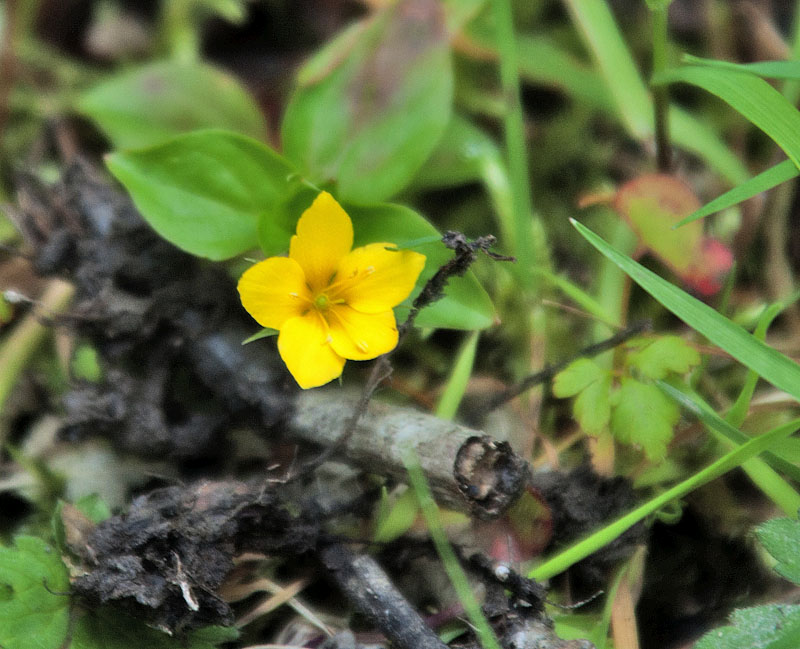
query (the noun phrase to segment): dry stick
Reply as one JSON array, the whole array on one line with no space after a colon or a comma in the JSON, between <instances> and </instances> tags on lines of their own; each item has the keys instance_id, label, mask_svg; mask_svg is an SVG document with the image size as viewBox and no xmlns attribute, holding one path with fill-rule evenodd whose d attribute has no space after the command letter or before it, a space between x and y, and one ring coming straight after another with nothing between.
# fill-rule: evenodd
<instances>
[{"instance_id":1,"label":"dry stick","mask_svg":"<svg viewBox=\"0 0 800 649\"><path fill-rule=\"evenodd\" d=\"M341 589L360 612L373 622L389 639L394 647L407 649L448 649L444 644L399 591L395 588L390 579L373 558L355 553L344 545L336 543L323 548L320 553L321 560L332 575Z\"/></svg>"},{"instance_id":2,"label":"dry stick","mask_svg":"<svg viewBox=\"0 0 800 649\"><path fill-rule=\"evenodd\" d=\"M642 321L623 330L611 337L582 349L579 353L567 359L553 365L546 367L540 371L527 377L517 384L491 397L480 411L488 412L498 407L529 389L552 379L555 375L577 359L594 356L611 349L623 343L629 339L651 328L649 321Z\"/></svg>"},{"instance_id":3,"label":"dry stick","mask_svg":"<svg viewBox=\"0 0 800 649\"><path fill-rule=\"evenodd\" d=\"M491 252L490 248L497 241L493 235L488 235L469 241L461 232L447 231L441 241L449 248L455 251L454 258L440 267L413 302L411 311L405 321L398 329L398 342L394 349L378 358L371 371L360 398L337 440L331 444L318 456L304 465L289 481L314 470L344 448L357 428L359 421L365 412L375 391L382 382L391 375L392 369L388 358L400 344L410 330L420 310L444 297L444 291L451 277L464 275L477 258L478 252L482 252L494 260L503 261L515 261L514 257L508 257Z\"/></svg>"}]
</instances>

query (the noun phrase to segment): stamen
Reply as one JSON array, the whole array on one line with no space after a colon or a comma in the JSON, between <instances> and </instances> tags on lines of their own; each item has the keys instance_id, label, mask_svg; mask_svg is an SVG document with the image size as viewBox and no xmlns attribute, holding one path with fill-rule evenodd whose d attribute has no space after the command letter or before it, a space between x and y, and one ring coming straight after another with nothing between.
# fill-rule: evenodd
<instances>
[{"instance_id":1,"label":"stamen","mask_svg":"<svg viewBox=\"0 0 800 649\"><path fill-rule=\"evenodd\" d=\"M290 292L289 295L294 298L299 298L299 294L296 292Z\"/></svg>"},{"instance_id":2,"label":"stamen","mask_svg":"<svg viewBox=\"0 0 800 649\"><path fill-rule=\"evenodd\" d=\"M365 269L365 273L368 275L369 275L375 272L375 270L374 266L369 266Z\"/></svg>"}]
</instances>

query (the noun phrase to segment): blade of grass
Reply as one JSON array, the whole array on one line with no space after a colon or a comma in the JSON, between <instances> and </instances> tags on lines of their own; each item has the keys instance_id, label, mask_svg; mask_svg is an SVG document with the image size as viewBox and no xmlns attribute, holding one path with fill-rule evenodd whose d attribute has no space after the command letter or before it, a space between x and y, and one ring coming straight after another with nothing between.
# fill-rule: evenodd
<instances>
[{"instance_id":1,"label":"blade of grass","mask_svg":"<svg viewBox=\"0 0 800 649\"><path fill-rule=\"evenodd\" d=\"M775 141L786 153L789 158L800 168L800 112L779 92L764 80L750 74L701 66L686 66L657 75L653 79L654 84L683 82L700 87L719 97Z\"/></svg>"},{"instance_id":2,"label":"blade of grass","mask_svg":"<svg viewBox=\"0 0 800 649\"><path fill-rule=\"evenodd\" d=\"M572 224L587 240L605 256L616 264L646 291L666 308L722 349L776 387L800 401L800 365L778 352L711 308L619 252L590 230L573 219Z\"/></svg>"},{"instance_id":3,"label":"blade of grass","mask_svg":"<svg viewBox=\"0 0 800 649\"><path fill-rule=\"evenodd\" d=\"M417 497L421 511L428 527L432 540L446 572L473 627L483 649L500 649L500 646L474 595L466 575L458 560L454 551L448 540L440 517L438 508L434 501L417 456L413 449L407 449L404 461L411 485Z\"/></svg>"},{"instance_id":4,"label":"blade of grass","mask_svg":"<svg viewBox=\"0 0 800 649\"><path fill-rule=\"evenodd\" d=\"M688 64L699 65L713 68L746 73L765 78L784 80L800 80L800 61L767 61L743 64L720 60L704 58L686 54L682 56L682 61Z\"/></svg>"},{"instance_id":5,"label":"blade of grass","mask_svg":"<svg viewBox=\"0 0 800 649\"><path fill-rule=\"evenodd\" d=\"M602 0L566 0L566 5L574 21L586 41L626 128L638 138L647 139L653 135L652 108L650 97L635 65L631 54L606 3Z\"/></svg>"},{"instance_id":6,"label":"blade of grass","mask_svg":"<svg viewBox=\"0 0 800 649\"><path fill-rule=\"evenodd\" d=\"M495 29L495 43L500 59L500 73L502 90L507 104L504 113L504 132L514 217L514 238L516 246L514 252L519 262L516 266L524 287L534 293L536 280L532 272L534 265L546 265L546 259L537 259L537 253L545 249L543 243L534 241L534 231L543 237L544 231L540 222L534 230L532 220L538 221L533 209L533 202L531 196L524 119L521 100L516 41L510 0L492 0Z\"/></svg>"},{"instance_id":7,"label":"blade of grass","mask_svg":"<svg viewBox=\"0 0 800 649\"><path fill-rule=\"evenodd\" d=\"M735 427L740 427L746 418L754 391L759 377L756 372L749 370L741 391L733 405L725 416L725 421ZM785 302L777 302L768 306L760 316L753 335L761 341L765 341L767 329L775 318L788 306L794 303L800 296L796 295Z\"/></svg>"},{"instance_id":8,"label":"blade of grass","mask_svg":"<svg viewBox=\"0 0 800 649\"><path fill-rule=\"evenodd\" d=\"M673 229L727 208L746 200L760 193L768 190L800 175L800 171L792 160L785 160L719 196L685 218L675 225Z\"/></svg>"},{"instance_id":9,"label":"blade of grass","mask_svg":"<svg viewBox=\"0 0 800 649\"><path fill-rule=\"evenodd\" d=\"M474 364L480 332L474 331L469 334L460 349L444 390L435 409L436 416L449 420L453 419L463 398Z\"/></svg>"},{"instance_id":10,"label":"blade of grass","mask_svg":"<svg viewBox=\"0 0 800 649\"><path fill-rule=\"evenodd\" d=\"M541 581L548 579L564 571L617 538L627 530L671 501L682 497L701 486L737 467L747 460L758 455L774 443L789 435L800 428L800 419L795 419L764 434L731 451L691 477L659 495L632 511L542 563L529 573L527 577Z\"/></svg>"},{"instance_id":11,"label":"blade of grass","mask_svg":"<svg viewBox=\"0 0 800 649\"><path fill-rule=\"evenodd\" d=\"M800 468L765 451L764 458L753 458L742 463L742 468L759 489L789 516L794 516L800 508L800 494L773 469L770 464L779 467L794 480L800 479ZM658 386L665 394L679 403L698 417L712 435L729 447L737 447L753 439L729 424L712 410L710 406L697 396L680 390L662 381L657 381Z\"/></svg>"}]
</instances>

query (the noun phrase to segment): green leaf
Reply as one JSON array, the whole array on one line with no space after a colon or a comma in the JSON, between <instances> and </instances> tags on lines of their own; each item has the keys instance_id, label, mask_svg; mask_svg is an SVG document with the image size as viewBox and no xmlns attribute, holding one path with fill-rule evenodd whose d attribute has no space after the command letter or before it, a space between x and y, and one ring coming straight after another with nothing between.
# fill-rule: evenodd
<instances>
[{"instance_id":1,"label":"green leaf","mask_svg":"<svg viewBox=\"0 0 800 649\"><path fill-rule=\"evenodd\" d=\"M655 385L643 383L635 379L624 377L621 382L621 386L614 396L614 405L611 416L611 431L620 442L627 444L641 446L650 461L656 461L665 457L667 445L673 437L673 429L679 418L679 411L676 405L665 397Z\"/></svg>"},{"instance_id":2,"label":"green leaf","mask_svg":"<svg viewBox=\"0 0 800 649\"><path fill-rule=\"evenodd\" d=\"M720 69L749 73L760 77L784 80L800 80L800 61L765 61L743 64L726 61L705 58L684 54L682 60L686 63Z\"/></svg>"},{"instance_id":3,"label":"green leaf","mask_svg":"<svg viewBox=\"0 0 800 649\"><path fill-rule=\"evenodd\" d=\"M274 336L278 334L279 330L274 329L270 328L263 328L261 331L254 334L243 340L241 344L244 345L254 342L261 339Z\"/></svg>"},{"instance_id":4,"label":"green leaf","mask_svg":"<svg viewBox=\"0 0 800 649\"><path fill-rule=\"evenodd\" d=\"M69 578L67 570L58 553L40 539L26 535L15 538L15 547L0 547L0 645L5 649L58 649L63 643L69 625Z\"/></svg>"},{"instance_id":5,"label":"green leaf","mask_svg":"<svg viewBox=\"0 0 800 649\"><path fill-rule=\"evenodd\" d=\"M581 358L572 362L563 370L555 376L552 389L553 393L556 397L563 398L574 396L583 390L591 384L607 375L608 371L589 358Z\"/></svg>"},{"instance_id":6,"label":"green leaf","mask_svg":"<svg viewBox=\"0 0 800 649\"><path fill-rule=\"evenodd\" d=\"M709 632L695 644L694 649L792 649L800 645L800 605L774 604L736 610L730 617L733 626L722 627Z\"/></svg>"},{"instance_id":7,"label":"green leaf","mask_svg":"<svg viewBox=\"0 0 800 649\"><path fill-rule=\"evenodd\" d=\"M100 612L93 611L84 615L75 622L71 640L70 649L130 649L134 647L145 647L149 649L215 649L218 645L236 640L238 632L235 628L214 626L201 628L190 632L183 638L169 635L145 625L140 621L119 612L101 609Z\"/></svg>"},{"instance_id":8,"label":"green leaf","mask_svg":"<svg viewBox=\"0 0 800 649\"><path fill-rule=\"evenodd\" d=\"M667 335L654 339L639 339L636 350L628 354L626 362L629 367L637 369L642 376L653 379L661 379L671 372L679 374L683 374L700 362L700 356L698 352L679 336Z\"/></svg>"},{"instance_id":9,"label":"green leaf","mask_svg":"<svg viewBox=\"0 0 800 649\"><path fill-rule=\"evenodd\" d=\"M634 60L607 4L602 0L567 0L566 5L589 48L610 93L615 106L628 130L639 138L649 138L652 133L652 114L650 97L635 65Z\"/></svg>"},{"instance_id":10,"label":"green leaf","mask_svg":"<svg viewBox=\"0 0 800 649\"><path fill-rule=\"evenodd\" d=\"M694 298L616 250L586 227L573 220L573 225L590 243L631 277L639 285L665 307L747 367L755 371L763 378L800 401L800 365L770 347L707 305Z\"/></svg>"},{"instance_id":11,"label":"green leaf","mask_svg":"<svg viewBox=\"0 0 800 649\"><path fill-rule=\"evenodd\" d=\"M102 371L96 349L91 345L87 343L81 343L75 349L70 365L72 374L74 378L96 383L102 378Z\"/></svg>"},{"instance_id":12,"label":"green leaf","mask_svg":"<svg viewBox=\"0 0 800 649\"><path fill-rule=\"evenodd\" d=\"M116 148L140 148L154 145L179 134L198 129L218 128L231 130L258 139L265 138L266 124L259 108L253 99L234 77L208 64L165 61L148 64L120 75L115 75L86 92L78 99L78 110L95 121L109 137Z\"/></svg>"},{"instance_id":13,"label":"green leaf","mask_svg":"<svg viewBox=\"0 0 800 649\"><path fill-rule=\"evenodd\" d=\"M148 149L115 153L107 158L107 165L116 178L125 186L145 219L165 239L192 254L216 260L227 259L257 246L259 221L262 214L269 211L288 192L293 169L281 156L257 141L231 132L211 130L182 135ZM275 238L285 237L285 231L276 224Z\"/></svg>"},{"instance_id":14,"label":"green leaf","mask_svg":"<svg viewBox=\"0 0 800 649\"><path fill-rule=\"evenodd\" d=\"M674 227L679 228L691 222L732 206L794 178L800 175L800 171L792 160L785 160L719 196L677 223Z\"/></svg>"},{"instance_id":15,"label":"green leaf","mask_svg":"<svg viewBox=\"0 0 800 649\"><path fill-rule=\"evenodd\" d=\"M698 86L719 97L763 131L781 147L798 168L800 168L800 112L784 97L766 81L750 74L734 71L698 66L686 66L658 75L653 83L668 83L683 82Z\"/></svg>"},{"instance_id":16,"label":"green leaf","mask_svg":"<svg viewBox=\"0 0 800 649\"><path fill-rule=\"evenodd\" d=\"M777 561L775 569L780 575L796 584L800 584L800 520L787 518L771 519L759 526L756 531L758 539L767 550Z\"/></svg>"},{"instance_id":17,"label":"green leaf","mask_svg":"<svg viewBox=\"0 0 800 649\"><path fill-rule=\"evenodd\" d=\"M417 499L413 489L407 489L390 504L384 492L381 502L381 506L376 521L373 539L374 543L388 543L398 538L407 532L416 520L419 508Z\"/></svg>"},{"instance_id":18,"label":"green leaf","mask_svg":"<svg viewBox=\"0 0 800 649\"><path fill-rule=\"evenodd\" d=\"M450 374L435 409L435 415L442 419L452 420L456 414L466 391L473 368L478 345L479 334L476 330L466 338L457 355Z\"/></svg>"},{"instance_id":19,"label":"green leaf","mask_svg":"<svg viewBox=\"0 0 800 649\"><path fill-rule=\"evenodd\" d=\"M437 0L403 0L392 4L361 25L350 29L316 55L300 73L297 87L287 106L282 129L282 139L287 156L308 171L313 181L322 184L335 179L342 201L369 202L385 200L406 186L434 149L450 118L453 87L453 76L443 8Z\"/></svg>"},{"instance_id":20,"label":"green leaf","mask_svg":"<svg viewBox=\"0 0 800 649\"><path fill-rule=\"evenodd\" d=\"M102 498L96 494L89 494L78 499L75 503L75 507L93 522L98 523L110 518L112 514L110 508Z\"/></svg>"},{"instance_id":21,"label":"green leaf","mask_svg":"<svg viewBox=\"0 0 800 649\"><path fill-rule=\"evenodd\" d=\"M611 399L612 377L610 372L605 372L602 377L582 390L575 400L573 407L574 415L583 430L588 434L598 436L607 430L611 414Z\"/></svg>"}]
</instances>

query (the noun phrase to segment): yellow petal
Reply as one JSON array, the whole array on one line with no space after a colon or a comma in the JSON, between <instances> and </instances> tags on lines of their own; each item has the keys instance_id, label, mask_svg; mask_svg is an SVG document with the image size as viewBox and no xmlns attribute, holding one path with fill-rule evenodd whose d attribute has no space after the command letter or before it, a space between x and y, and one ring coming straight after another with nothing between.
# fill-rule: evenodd
<instances>
[{"instance_id":1,"label":"yellow petal","mask_svg":"<svg viewBox=\"0 0 800 649\"><path fill-rule=\"evenodd\" d=\"M304 316L292 318L286 321L280 331L278 339L278 350L288 369L302 389L306 389L321 386L340 376L346 360L334 351L328 339L329 335L326 323L314 309Z\"/></svg>"},{"instance_id":2,"label":"yellow petal","mask_svg":"<svg viewBox=\"0 0 800 649\"><path fill-rule=\"evenodd\" d=\"M304 271L308 283L315 294L323 290L328 284L340 261L351 250L353 239L353 230L351 220L344 210L328 192L322 192L301 216L297 224L297 234L290 240L290 257L298 262Z\"/></svg>"},{"instance_id":3,"label":"yellow petal","mask_svg":"<svg viewBox=\"0 0 800 649\"><path fill-rule=\"evenodd\" d=\"M374 358L393 349L398 344L398 333L394 315L391 310L370 314L362 313L346 305L334 305L327 312L331 341L331 345L336 352L345 358L353 360L366 360Z\"/></svg>"},{"instance_id":4,"label":"yellow petal","mask_svg":"<svg viewBox=\"0 0 800 649\"><path fill-rule=\"evenodd\" d=\"M302 268L295 260L283 257L271 257L254 265L244 272L238 283L238 289L243 306L260 325L280 329L287 319L299 316L310 308L312 297L308 289Z\"/></svg>"},{"instance_id":5,"label":"yellow petal","mask_svg":"<svg viewBox=\"0 0 800 649\"><path fill-rule=\"evenodd\" d=\"M383 243L374 243L354 250L341 260L333 287L328 292L330 299L344 299L347 304L364 313L379 313L389 310L407 298L415 286L417 279L425 264L425 256L409 250L386 250L393 244Z\"/></svg>"}]
</instances>

